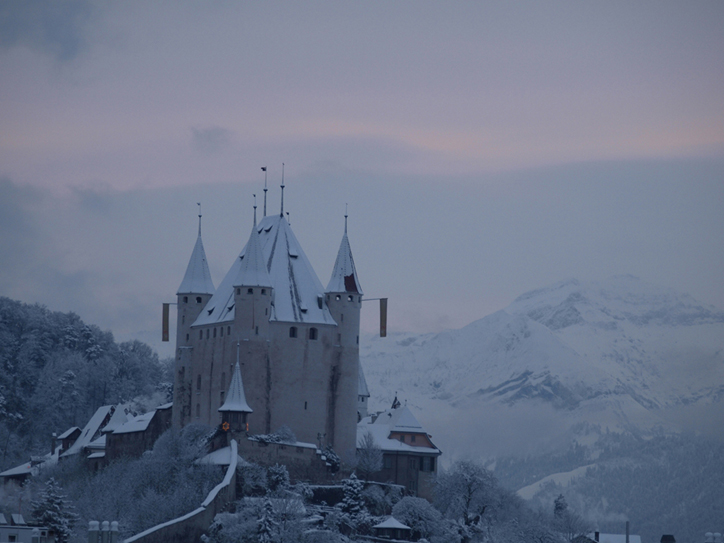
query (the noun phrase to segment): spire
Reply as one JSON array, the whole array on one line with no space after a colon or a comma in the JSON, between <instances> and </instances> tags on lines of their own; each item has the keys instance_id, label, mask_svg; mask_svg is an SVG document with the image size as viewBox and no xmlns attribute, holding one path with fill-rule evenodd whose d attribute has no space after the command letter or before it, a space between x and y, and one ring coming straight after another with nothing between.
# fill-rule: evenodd
<instances>
[{"instance_id":1,"label":"spire","mask_svg":"<svg viewBox=\"0 0 724 543\"><path fill-rule=\"evenodd\" d=\"M240 343L237 341L237 359L229 389L224 404L217 410L220 412L241 412L252 413L253 411L249 406L246 400L240 369L239 359L240 347Z\"/></svg>"},{"instance_id":2,"label":"spire","mask_svg":"<svg viewBox=\"0 0 724 543\"><path fill-rule=\"evenodd\" d=\"M327 287L326 292L350 292L362 294L352 254L347 235L347 212L345 212L345 229L333 270L331 278Z\"/></svg>"},{"instance_id":3,"label":"spire","mask_svg":"<svg viewBox=\"0 0 724 543\"><path fill-rule=\"evenodd\" d=\"M267 211L267 189L268 191L267 184L267 168L266 166L261 168L263 172L264 170L265 176L264 195L264 197L263 216L266 217Z\"/></svg>"},{"instance_id":4,"label":"spire","mask_svg":"<svg viewBox=\"0 0 724 543\"><path fill-rule=\"evenodd\" d=\"M248 241L244 251L241 257L241 264L233 286L251 286L272 287L271 281L264 258L262 249L256 224L256 206L254 206L254 224Z\"/></svg>"},{"instance_id":5,"label":"spire","mask_svg":"<svg viewBox=\"0 0 724 543\"><path fill-rule=\"evenodd\" d=\"M284 163L282 163L282 173L281 194L281 207L280 216L283 217L284 215L284 187L285 189L284 180Z\"/></svg>"},{"instance_id":6,"label":"spire","mask_svg":"<svg viewBox=\"0 0 724 543\"><path fill-rule=\"evenodd\" d=\"M216 291L211 278L210 273L201 237L201 220L200 203L196 203L199 207L199 212L198 216L199 220L198 236L182 282L178 290L177 294L212 294Z\"/></svg>"}]
</instances>

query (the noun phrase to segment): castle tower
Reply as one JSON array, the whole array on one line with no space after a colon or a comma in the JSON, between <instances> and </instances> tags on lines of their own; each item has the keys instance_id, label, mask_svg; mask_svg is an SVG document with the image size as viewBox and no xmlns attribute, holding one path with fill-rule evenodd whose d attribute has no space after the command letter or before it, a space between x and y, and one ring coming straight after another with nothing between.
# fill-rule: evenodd
<instances>
[{"instance_id":1,"label":"castle tower","mask_svg":"<svg viewBox=\"0 0 724 543\"><path fill-rule=\"evenodd\" d=\"M359 339L362 292L358 278L347 234L347 215L345 215L345 229L330 280L327 287L325 297L327 305L338 326L336 333L335 344L341 376L339 384L339 397L346 403L335 410L336 419L334 423L335 428L344 429L345 435L338 438L343 442L348 442L350 438L346 434L348 426L346 418L351 417L353 421L358 421L359 370ZM350 439L356 448L356 428L351 429L355 435ZM341 430L335 430L335 441L337 438L336 433Z\"/></svg>"},{"instance_id":2,"label":"castle tower","mask_svg":"<svg viewBox=\"0 0 724 543\"><path fill-rule=\"evenodd\" d=\"M237 341L237 359L226 399L224 403L218 410L222 415L222 428L234 434L241 434L249 431L247 420L247 414L254 412L247 403L238 359L240 346Z\"/></svg>"},{"instance_id":3,"label":"castle tower","mask_svg":"<svg viewBox=\"0 0 724 543\"><path fill-rule=\"evenodd\" d=\"M201 214L199 214L198 236L187 267L186 272L177 292L177 326L174 394L173 425L179 428L189 422L190 412L190 402L191 376L189 369L192 348L191 327L215 291L207 261L201 235Z\"/></svg>"}]
</instances>

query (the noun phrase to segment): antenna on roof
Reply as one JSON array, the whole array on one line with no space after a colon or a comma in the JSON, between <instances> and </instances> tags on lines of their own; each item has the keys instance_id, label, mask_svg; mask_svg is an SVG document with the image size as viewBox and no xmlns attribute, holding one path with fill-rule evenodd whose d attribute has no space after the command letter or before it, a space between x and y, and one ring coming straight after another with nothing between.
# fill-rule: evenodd
<instances>
[{"instance_id":1,"label":"antenna on roof","mask_svg":"<svg viewBox=\"0 0 724 543\"><path fill-rule=\"evenodd\" d=\"M284 163L282 163L282 173L281 194L281 208L280 215L283 219L284 213L284 187L285 189L284 180Z\"/></svg>"},{"instance_id":2,"label":"antenna on roof","mask_svg":"<svg viewBox=\"0 0 724 543\"><path fill-rule=\"evenodd\" d=\"M256 212L257 208L256 201L256 194L253 194L254 202L253 208L254 210L254 225L256 228L257 221Z\"/></svg>"},{"instance_id":3,"label":"antenna on roof","mask_svg":"<svg viewBox=\"0 0 724 543\"><path fill-rule=\"evenodd\" d=\"M346 236L347 233L347 227L348 209L348 205L349 204L345 203L345 216L344 214L345 220L345 227L344 232Z\"/></svg>"},{"instance_id":4,"label":"antenna on roof","mask_svg":"<svg viewBox=\"0 0 724 543\"><path fill-rule=\"evenodd\" d=\"M287 219L288 224L290 224L290 214L291 213L287 212L286 211Z\"/></svg>"},{"instance_id":5,"label":"antenna on roof","mask_svg":"<svg viewBox=\"0 0 724 543\"><path fill-rule=\"evenodd\" d=\"M264 206L263 211L264 215L262 216L266 217L267 203L267 167L265 166L266 167L261 167L261 170L264 171L265 175L264 195Z\"/></svg>"},{"instance_id":6,"label":"antenna on roof","mask_svg":"<svg viewBox=\"0 0 724 543\"><path fill-rule=\"evenodd\" d=\"M237 340L237 358L236 362L238 366L239 363L240 355L240 341Z\"/></svg>"},{"instance_id":7,"label":"antenna on roof","mask_svg":"<svg viewBox=\"0 0 724 543\"><path fill-rule=\"evenodd\" d=\"M201 216L202 218L201 209L201 203L199 202L197 202L198 210L198 217L199 221L198 230L198 235L200 238L201 234Z\"/></svg>"}]
</instances>

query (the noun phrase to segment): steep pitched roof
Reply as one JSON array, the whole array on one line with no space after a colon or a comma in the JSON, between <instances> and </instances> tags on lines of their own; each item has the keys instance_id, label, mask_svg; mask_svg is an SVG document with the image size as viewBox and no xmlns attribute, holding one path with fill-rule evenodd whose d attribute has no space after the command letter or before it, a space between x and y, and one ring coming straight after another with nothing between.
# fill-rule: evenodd
<instances>
[{"instance_id":1,"label":"steep pitched roof","mask_svg":"<svg viewBox=\"0 0 724 543\"><path fill-rule=\"evenodd\" d=\"M252 413L253 411L249 406L246 400L243 385L239 363L237 360L234 370L228 393L224 404L217 410L220 412L243 412Z\"/></svg>"},{"instance_id":2,"label":"steep pitched roof","mask_svg":"<svg viewBox=\"0 0 724 543\"><path fill-rule=\"evenodd\" d=\"M358 396L370 397L370 395L364 374L361 364L359 364L358 379Z\"/></svg>"},{"instance_id":3,"label":"steep pitched roof","mask_svg":"<svg viewBox=\"0 0 724 543\"><path fill-rule=\"evenodd\" d=\"M200 229L185 275L179 288L177 294L212 294L215 290L211 277L203 245Z\"/></svg>"},{"instance_id":4,"label":"steep pitched roof","mask_svg":"<svg viewBox=\"0 0 724 543\"><path fill-rule=\"evenodd\" d=\"M350 292L363 294L359 283L349 242L347 235L346 218L345 216L345 229L333 270L326 292Z\"/></svg>"},{"instance_id":5,"label":"steep pitched roof","mask_svg":"<svg viewBox=\"0 0 724 543\"><path fill-rule=\"evenodd\" d=\"M393 529L412 530L410 527L402 523L396 519L392 515L384 521L372 527L375 528L382 529L386 528Z\"/></svg>"},{"instance_id":6,"label":"steep pitched roof","mask_svg":"<svg viewBox=\"0 0 724 543\"><path fill-rule=\"evenodd\" d=\"M389 437L394 433L415 434L428 434L406 405L398 408L392 409L364 418L358 423L357 432L358 444L367 432L371 433L375 441L383 451L395 451L437 456L442 452L430 441L432 447L404 442Z\"/></svg>"},{"instance_id":7,"label":"steep pitched roof","mask_svg":"<svg viewBox=\"0 0 724 543\"><path fill-rule=\"evenodd\" d=\"M108 406L99 407L83 429L80 436L68 450L60 456L65 457L77 454L95 438L104 425L107 417L109 420L115 407L108 404Z\"/></svg>"},{"instance_id":8,"label":"steep pitched roof","mask_svg":"<svg viewBox=\"0 0 724 543\"><path fill-rule=\"evenodd\" d=\"M239 257L241 261L236 279L233 286L245 286L272 287L271 279L268 272L259 239L259 234L255 223L243 254Z\"/></svg>"},{"instance_id":9,"label":"steep pitched roof","mask_svg":"<svg viewBox=\"0 0 724 543\"><path fill-rule=\"evenodd\" d=\"M286 220L278 215L271 215L261 220L257 226L257 231L264 259L273 290L273 303L270 321L299 322L318 324L336 324L323 300L325 292L318 278ZM193 326L206 325L233 321L235 315L234 300L234 287L243 261L249 246L248 242L195 322Z\"/></svg>"}]
</instances>

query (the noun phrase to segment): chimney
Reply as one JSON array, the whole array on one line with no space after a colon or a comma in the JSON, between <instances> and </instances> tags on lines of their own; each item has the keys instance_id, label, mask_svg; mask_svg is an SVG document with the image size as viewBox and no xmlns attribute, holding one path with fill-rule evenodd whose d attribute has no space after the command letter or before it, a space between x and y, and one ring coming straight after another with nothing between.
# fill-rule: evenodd
<instances>
[{"instance_id":1,"label":"chimney","mask_svg":"<svg viewBox=\"0 0 724 543\"><path fill-rule=\"evenodd\" d=\"M594 534L594 538L596 542L599 542L600 532L598 531L597 530Z\"/></svg>"},{"instance_id":2,"label":"chimney","mask_svg":"<svg viewBox=\"0 0 724 543\"><path fill-rule=\"evenodd\" d=\"M625 530L625 543L629 543L630 526L630 522L628 521L626 521Z\"/></svg>"},{"instance_id":3,"label":"chimney","mask_svg":"<svg viewBox=\"0 0 724 543\"><path fill-rule=\"evenodd\" d=\"M57 433L55 432L53 432L51 436L51 452L50 450L51 456L54 454L56 446L57 437Z\"/></svg>"},{"instance_id":4,"label":"chimney","mask_svg":"<svg viewBox=\"0 0 724 543\"><path fill-rule=\"evenodd\" d=\"M717 532L713 534L714 542L715 543L722 543L722 534L718 532Z\"/></svg>"},{"instance_id":5,"label":"chimney","mask_svg":"<svg viewBox=\"0 0 724 543\"><path fill-rule=\"evenodd\" d=\"M99 521L89 521L88 534L88 543L99 543Z\"/></svg>"}]
</instances>

